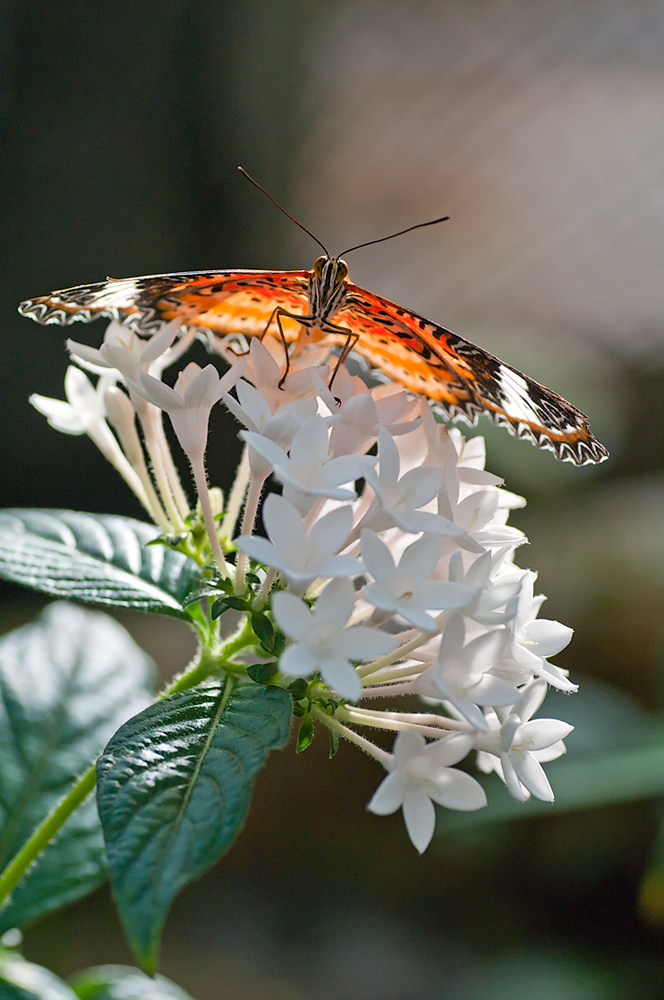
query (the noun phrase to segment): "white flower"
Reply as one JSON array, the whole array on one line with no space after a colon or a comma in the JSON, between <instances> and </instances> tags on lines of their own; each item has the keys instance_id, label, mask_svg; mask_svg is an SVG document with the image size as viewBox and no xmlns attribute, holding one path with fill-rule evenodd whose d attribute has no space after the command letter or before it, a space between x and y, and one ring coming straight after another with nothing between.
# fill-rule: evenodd
<instances>
[{"instance_id":1,"label":"white flower","mask_svg":"<svg viewBox=\"0 0 664 1000\"><path fill-rule=\"evenodd\" d=\"M421 855L431 841L435 826L434 802L451 809L470 811L486 806L486 796L480 784L471 776L450 766L457 763L467 755L473 744L473 734L458 734L427 744L423 736L413 731L403 731L396 738L393 757L388 765L390 772L380 785L368 805L368 809L378 815L391 814L401 807L409 838Z\"/></svg>"},{"instance_id":2,"label":"white flower","mask_svg":"<svg viewBox=\"0 0 664 1000\"><path fill-rule=\"evenodd\" d=\"M458 544L466 546L466 541L473 551L481 551L481 547L466 538L464 529L456 525L452 520L421 509L434 498L441 485L441 470L432 466L425 466L411 469L400 477L400 463L399 452L394 439L385 428L381 428L378 439L379 473L372 469L367 474L367 481L377 496L362 520L362 526L379 532L395 525L404 531L417 534L423 531L453 537Z\"/></svg>"},{"instance_id":3,"label":"white flower","mask_svg":"<svg viewBox=\"0 0 664 1000\"><path fill-rule=\"evenodd\" d=\"M499 706L512 705L518 698L518 691L504 680L488 673L499 658L507 640L504 630L496 630L482 635L465 645L465 627L463 619L458 613L450 617L442 636L438 660L415 681L414 688L420 694L449 702L474 728L487 731L489 723L477 705Z\"/></svg>"},{"instance_id":4,"label":"white flower","mask_svg":"<svg viewBox=\"0 0 664 1000\"><path fill-rule=\"evenodd\" d=\"M104 456L117 469L148 511L152 512L152 507L139 477L123 452L106 419L106 397L115 385L117 377L113 371L101 376L95 388L85 373L75 366L69 366L65 376L65 391L67 402L33 394L30 398L31 404L48 419L49 424L61 432L76 435L86 433Z\"/></svg>"},{"instance_id":5,"label":"white flower","mask_svg":"<svg viewBox=\"0 0 664 1000\"><path fill-rule=\"evenodd\" d=\"M314 369L298 370L291 358L288 374L282 383L282 371L266 347L258 338L254 337L250 342L249 355L248 376L266 403L272 414L276 413L281 407L304 397L314 397L316 392L313 379ZM330 371L324 366L321 370L324 378ZM283 355L283 348L281 343L279 349Z\"/></svg>"},{"instance_id":6,"label":"white flower","mask_svg":"<svg viewBox=\"0 0 664 1000\"><path fill-rule=\"evenodd\" d=\"M317 400L313 397L288 401L288 397L282 392L281 406L273 413L267 401L254 386L240 378L236 385L237 400L229 393L223 393L222 398L226 406L241 423L250 431L261 435L276 443L283 449L288 449L298 429L306 421L317 414ZM266 479L272 469L271 464L260 456L252 447L249 451L250 468L255 478Z\"/></svg>"},{"instance_id":7,"label":"white flower","mask_svg":"<svg viewBox=\"0 0 664 1000\"><path fill-rule=\"evenodd\" d=\"M296 507L283 497L271 493L265 500L262 511L263 521L270 540L256 536L244 536L235 540L236 547L252 558L282 572L294 594L302 594L310 583L319 577L335 577L348 576L359 573L362 568L360 560L352 556L336 554L346 543L353 521L352 510L347 506L340 507L315 522L308 533L303 519Z\"/></svg>"},{"instance_id":8,"label":"white flower","mask_svg":"<svg viewBox=\"0 0 664 1000\"><path fill-rule=\"evenodd\" d=\"M534 596L534 584L537 577L533 571L521 571L523 575L520 597L516 606L516 614L510 627L512 641L496 670L506 676L512 675L528 681L535 673L551 685L568 693L576 692L578 688L561 669L547 662L546 658L556 654L568 645L573 635L572 629L556 621L536 618L544 599L544 595Z\"/></svg>"},{"instance_id":9,"label":"white flower","mask_svg":"<svg viewBox=\"0 0 664 1000\"><path fill-rule=\"evenodd\" d=\"M361 548L364 564L376 582L367 585L362 592L363 599L381 610L398 614L417 628L432 632L436 630L436 622L426 611L456 608L466 604L477 596L478 591L460 584L430 579L439 557L441 539L426 534L406 548L397 567L388 546L373 532L365 529L362 533Z\"/></svg>"},{"instance_id":10,"label":"white flower","mask_svg":"<svg viewBox=\"0 0 664 1000\"><path fill-rule=\"evenodd\" d=\"M525 535L520 530L506 525L510 504L506 501L501 504L501 494L505 492L494 487L470 490L466 496L462 494L456 460L448 459L443 474L443 485L438 495L438 510L440 515L451 520L468 534L482 549L500 547L507 545L514 547L525 541ZM522 498L516 498L514 506L517 500L522 504Z\"/></svg>"},{"instance_id":11,"label":"white flower","mask_svg":"<svg viewBox=\"0 0 664 1000\"><path fill-rule=\"evenodd\" d=\"M67 401L54 399L36 394L30 395L30 403L47 418L49 424L59 431L72 435L88 434L93 437L99 433L110 434L106 421L106 411L104 401L105 391L116 383L116 376L110 374L100 379L95 388L85 373L73 366L69 366L65 376L64 384Z\"/></svg>"},{"instance_id":12,"label":"white flower","mask_svg":"<svg viewBox=\"0 0 664 1000\"><path fill-rule=\"evenodd\" d=\"M210 413L212 408L239 375L239 371L230 368L221 379L217 370L211 363L202 369L192 361L179 373L175 386L171 388L161 381L144 372L140 373L140 385L142 394L147 400L168 413L181 446L192 462L202 459L206 446Z\"/></svg>"},{"instance_id":13,"label":"white flower","mask_svg":"<svg viewBox=\"0 0 664 1000\"><path fill-rule=\"evenodd\" d=\"M330 450L334 455L363 452L376 440L382 426L388 427L391 434L407 434L416 428L419 422L418 413L413 414L413 403L409 404L405 391L376 396L359 380L364 391L343 397L340 408L327 387L321 383L318 392L332 414L327 420L332 428L330 439ZM334 396L339 391L339 377L334 382ZM346 371L342 366L338 374ZM387 387L381 386L382 391Z\"/></svg>"},{"instance_id":14,"label":"white flower","mask_svg":"<svg viewBox=\"0 0 664 1000\"><path fill-rule=\"evenodd\" d=\"M140 337L134 330L115 321L110 322L105 332L103 346L98 350L71 340L67 340L67 347L72 354L87 364L115 369L120 372L127 383L132 385L137 382L140 372L152 371L156 375L171 361L168 352L181 326L179 318L165 325L148 339ZM155 366L156 359L161 359L161 363Z\"/></svg>"},{"instance_id":15,"label":"white flower","mask_svg":"<svg viewBox=\"0 0 664 1000\"><path fill-rule=\"evenodd\" d=\"M501 564L510 547L505 547L494 554L488 551L479 556L464 574L463 568L462 553L458 551L451 556L449 567L449 579L480 591L477 598L464 609L464 615L483 625L501 625L513 620L517 612L517 602L525 572L512 565L508 573L500 573Z\"/></svg>"},{"instance_id":16,"label":"white flower","mask_svg":"<svg viewBox=\"0 0 664 1000\"><path fill-rule=\"evenodd\" d=\"M378 431L376 427L378 416L376 404L368 392L352 396L343 403L340 410L337 406L334 415L328 420L332 427L330 438L330 450L332 454L337 455L359 453L363 451L366 444L374 439Z\"/></svg>"},{"instance_id":17,"label":"white flower","mask_svg":"<svg viewBox=\"0 0 664 1000\"><path fill-rule=\"evenodd\" d=\"M347 484L365 476L376 460L370 456L342 456L330 459L327 425L321 416L315 416L301 426L293 438L289 455L274 442L260 434L244 431L240 435L261 457L271 465L277 478L284 484L286 495L300 508L303 493L306 497L316 496L344 500L355 499L355 492L342 484Z\"/></svg>"},{"instance_id":18,"label":"white flower","mask_svg":"<svg viewBox=\"0 0 664 1000\"><path fill-rule=\"evenodd\" d=\"M47 418L49 424L59 431L72 435L87 434L108 460L126 477L128 464L116 439L109 427L106 419L105 394L116 382L116 374L110 373L101 377L95 387L84 372L73 366L69 366L65 375L64 385L67 401L53 399L36 394L31 395L29 400L32 405Z\"/></svg>"},{"instance_id":19,"label":"white flower","mask_svg":"<svg viewBox=\"0 0 664 1000\"><path fill-rule=\"evenodd\" d=\"M509 711L487 712L487 721L491 730L486 733L478 733L475 742L478 752L478 766L485 772L495 770L504 781L512 795L519 801L525 801L532 795L543 801L554 801L554 794L540 762L555 759L565 752L563 741L574 727L558 719L538 719L529 721L531 716L541 704L546 693L547 685L543 679L536 679L522 689L520 699Z\"/></svg>"},{"instance_id":20,"label":"white flower","mask_svg":"<svg viewBox=\"0 0 664 1000\"><path fill-rule=\"evenodd\" d=\"M360 661L390 652L398 644L395 638L379 630L360 626L345 627L354 606L354 589L350 580L343 578L330 582L318 598L315 608L311 611L301 599L285 592L274 594L272 608L276 622L285 634L295 641L281 655L280 670L289 677L307 677L319 671L325 683L347 700L357 701L361 693L361 682L350 661Z\"/></svg>"}]
</instances>

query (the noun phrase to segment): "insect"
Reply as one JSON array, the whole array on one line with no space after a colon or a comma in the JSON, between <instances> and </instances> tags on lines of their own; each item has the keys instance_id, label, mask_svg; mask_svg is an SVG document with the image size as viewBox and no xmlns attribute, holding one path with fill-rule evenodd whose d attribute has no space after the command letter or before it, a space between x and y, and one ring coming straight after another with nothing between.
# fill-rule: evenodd
<instances>
[{"instance_id":1,"label":"insect","mask_svg":"<svg viewBox=\"0 0 664 1000\"><path fill-rule=\"evenodd\" d=\"M342 361L352 350L385 376L425 396L448 418L461 418L472 425L483 412L518 438L528 438L539 447L551 450L558 459L581 465L601 462L609 456L605 447L591 433L586 416L561 396L494 357L490 353L411 310L353 284L348 277L348 267L342 256L331 256L317 238L294 219L323 249L311 270L291 271L243 270L208 270L109 280L59 291L21 303L19 312L43 324L69 325L74 322L90 322L101 316L109 316L145 335L178 318L183 326L218 335L264 336L268 331L278 332L285 346L321 341L340 348Z\"/></svg>"}]
</instances>

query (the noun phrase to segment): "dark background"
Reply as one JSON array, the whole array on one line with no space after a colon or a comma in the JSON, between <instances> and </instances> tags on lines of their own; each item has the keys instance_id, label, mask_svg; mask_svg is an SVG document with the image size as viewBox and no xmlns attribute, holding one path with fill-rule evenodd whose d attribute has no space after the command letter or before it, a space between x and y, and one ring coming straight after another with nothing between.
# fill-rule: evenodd
<instances>
[{"instance_id":1,"label":"dark background","mask_svg":"<svg viewBox=\"0 0 664 1000\"><path fill-rule=\"evenodd\" d=\"M141 514L137 504L88 441L52 432L26 401L31 391L61 397L66 358L60 329L37 327L14 312L20 299L103 278L211 267L309 268L318 249L236 174L240 162L334 251L446 212L452 221L352 255L352 279L446 324L556 389L583 409L613 458L599 468L572 469L486 425L490 467L530 504L512 518L532 540L519 561L539 571L546 615L574 626L576 638L557 659L581 684L588 725L569 738L569 754L621 744L625 718L647 727L661 706L662 450L664 142L662 128L664 17L660 3L647 0L375 2L133 2L52 4L28 0L4 4L0 13L0 231L3 235L2 330L2 503ZM246 829L229 856L177 900L163 939L163 970L200 1000L395 998L656 997L661 987L657 933L662 921L662 881L642 883L652 861L659 813L648 799L578 808L552 807L547 817L446 828L421 860L408 843L400 817L377 819L364 809L380 777L374 764L347 746L328 764L322 738L305 755L276 754L259 780ZM91 963L131 961L104 890L28 932L25 953L63 976ZM187 661L191 641L171 620L125 616L123 620L169 675ZM228 486L237 454L236 427L219 414L211 436L208 466L213 483ZM3 630L30 619L39 601L21 591L4 589ZM552 694L545 713L573 720L575 700ZM102 329L80 327L75 337L97 343Z\"/></svg>"}]
</instances>

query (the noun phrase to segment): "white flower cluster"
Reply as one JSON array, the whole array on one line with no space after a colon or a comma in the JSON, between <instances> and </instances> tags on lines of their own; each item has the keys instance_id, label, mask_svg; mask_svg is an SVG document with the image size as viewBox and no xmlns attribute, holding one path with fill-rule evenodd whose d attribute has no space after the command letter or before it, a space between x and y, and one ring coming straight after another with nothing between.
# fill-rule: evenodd
<instances>
[{"instance_id":1,"label":"white flower cluster","mask_svg":"<svg viewBox=\"0 0 664 1000\"><path fill-rule=\"evenodd\" d=\"M147 341L113 322L99 351L69 342L77 363L100 376L96 390L80 367L69 369L65 382L69 403L34 396L31 401L60 431L88 434L116 466L164 533L185 533L190 510L160 423L165 411L191 464L211 551L221 577L233 580L234 594L245 595L248 569L261 580L254 607L267 608L287 642L278 664L284 679L308 678L308 715L371 754L388 772L368 806L381 816L402 808L408 835L421 853L434 835L435 803L454 809L475 810L487 803L479 781L454 766L476 750L479 769L496 771L516 798L554 799L541 763L559 757L572 727L556 719L532 719L550 685L568 693L577 690L564 672L547 661L571 640L569 627L537 617L544 597L534 597L535 574L514 564L514 550L527 539L507 522L509 510L526 502L503 488L501 479L485 471L484 441L437 423L428 404L389 384L371 389L341 366L332 375L329 367L298 368L301 357L291 358L285 375L281 343L252 339L250 351L221 378L214 366L186 365L172 389L160 379L165 366L180 358L192 339L170 325ZM221 400L241 423L246 451L219 530L206 477L204 461L210 411ZM369 700L418 695L427 703L419 713L369 708ZM397 732L393 753L386 752L356 731L363 726ZM271 473L282 486L282 494L270 493L261 508L265 535L253 533L265 482ZM222 550L232 538L245 494L235 567L228 564Z\"/></svg>"}]
</instances>

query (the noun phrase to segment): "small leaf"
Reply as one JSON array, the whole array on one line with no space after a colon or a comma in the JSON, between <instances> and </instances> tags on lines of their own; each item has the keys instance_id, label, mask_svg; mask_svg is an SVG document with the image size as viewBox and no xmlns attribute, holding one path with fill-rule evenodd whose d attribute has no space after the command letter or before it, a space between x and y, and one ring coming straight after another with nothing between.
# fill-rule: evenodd
<instances>
[{"instance_id":1,"label":"small leaf","mask_svg":"<svg viewBox=\"0 0 664 1000\"><path fill-rule=\"evenodd\" d=\"M182 887L208 869L228 849L240 831L248 809L254 776L264 766L269 750L285 746L290 722L290 699L286 692L274 686L262 687L244 678L227 683L214 681L164 699L127 722L110 741L98 763L98 798L115 898L131 944L141 964L149 973L155 969L160 931L173 898Z\"/></svg>"},{"instance_id":2,"label":"small leaf","mask_svg":"<svg viewBox=\"0 0 664 1000\"><path fill-rule=\"evenodd\" d=\"M0 1000L77 1000L76 995L69 986L48 970L40 966L26 961L18 953L0 950Z\"/></svg>"},{"instance_id":3,"label":"small leaf","mask_svg":"<svg viewBox=\"0 0 664 1000\"><path fill-rule=\"evenodd\" d=\"M312 718L310 714L305 714L302 718L302 722L298 734L296 745L296 752L299 753L305 750L310 744L313 738L314 733L313 722Z\"/></svg>"},{"instance_id":4,"label":"small leaf","mask_svg":"<svg viewBox=\"0 0 664 1000\"><path fill-rule=\"evenodd\" d=\"M269 618L263 612L252 612L251 622L253 630L260 642L262 647L269 653L274 652L275 638L276 636L274 628Z\"/></svg>"},{"instance_id":5,"label":"small leaf","mask_svg":"<svg viewBox=\"0 0 664 1000\"><path fill-rule=\"evenodd\" d=\"M223 598L227 608L239 611L244 611L248 610L250 606L246 599L231 595Z\"/></svg>"},{"instance_id":6,"label":"small leaf","mask_svg":"<svg viewBox=\"0 0 664 1000\"><path fill-rule=\"evenodd\" d=\"M301 701L307 697L309 685L305 678L297 678L288 686L288 690L294 701Z\"/></svg>"},{"instance_id":7,"label":"small leaf","mask_svg":"<svg viewBox=\"0 0 664 1000\"><path fill-rule=\"evenodd\" d=\"M161 613L189 619L181 603L189 592L199 582L200 569L192 559L162 546L147 546L159 533L155 526L131 519L112 515L97 515L63 510L9 509L0 512L0 576L52 595L107 605Z\"/></svg>"},{"instance_id":8,"label":"small leaf","mask_svg":"<svg viewBox=\"0 0 664 1000\"><path fill-rule=\"evenodd\" d=\"M333 758L336 754L338 750L339 746L340 738L339 733L334 730L329 730L329 759Z\"/></svg>"},{"instance_id":9,"label":"small leaf","mask_svg":"<svg viewBox=\"0 0 664 1000\"><path fill-rule=\"evenodd\" d=\"M59 799L71 788L74 776L89 767L119 725L152 700L153 664L119 624L101 612L90 612L62 601L49 606L35 622L0 638L0 844L0 868L12 858ZM103 839L93 796L88 798L70 817L18 885L0 915L0 933L12 926L23 926L43 914L87 894L106 878Z\"/></svg>"},{"instance_id":10,"label":"small leaf","mask_svg":"<svg viewBox=\"0 0 664 1000\"><path fill-rule=\"evenodd\" d=\"M183 606L187 607L192 604L196 603L201 600L212 596L216 596L217 590L208 585L200 587L188 594L183 600Z\"/></svg>"},{"instance_id":11,"label":"small leaf","mask_svg":"<svg viewBox=\"0 0 664 1000\"><path fill-rule=\"evenodd\" d=\"M188 532L180 532L182 533L168 535L162 534L148 542L147 545L164 545L175 550L188 539Z\"/></svg>"},{"instance_id":12,"label":"small leaf","mask_svg":"<svg viewBox=\"0 0 664 1000\"><path fill-rule=\"evenodd\" d=\"M278 671L278 664L273 661L268 663L258 663L247 666L246 670L248 676L258 684L267 684Z\"/></svg>"},{"instance_id":13,"label":"small leaf","mask_svg":"<svg viewBox=\"0 0 664 1000\"><path fill-rule=\"evenodd\" d=\"M71 981L71 985L74 990L78 1000L193 1000L188 994L172 981L158 975L153 978L135 968L116 965L107 965L89 969L76 975Z\"/></svg>"}]
</instances>

